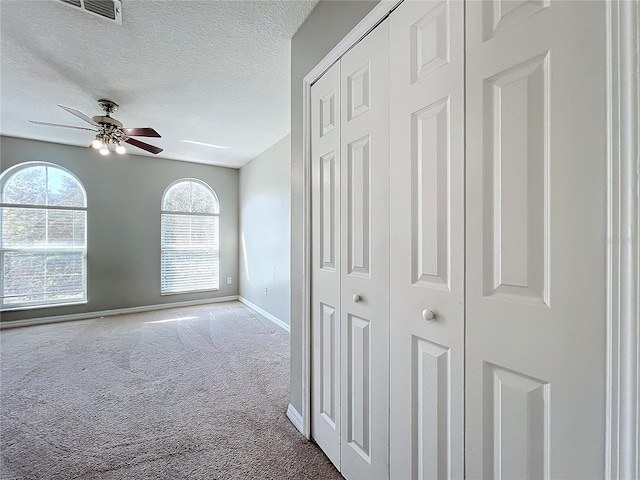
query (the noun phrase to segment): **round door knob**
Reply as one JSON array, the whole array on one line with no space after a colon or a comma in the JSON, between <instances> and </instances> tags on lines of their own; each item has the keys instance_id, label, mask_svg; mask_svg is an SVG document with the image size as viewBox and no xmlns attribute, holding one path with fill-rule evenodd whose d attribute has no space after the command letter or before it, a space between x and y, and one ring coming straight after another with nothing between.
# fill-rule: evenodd
<instances>
[{"instance_id":1,"label":"round door knob","mask_svg":"<svg viewBox=\"0 0 640 480\"><path fill-rule=\"evenodd\" d=\"M361 302L362 298L359 294L354 294L353 296L353 300L356 304L357 303Z\"/></svg>"},{"instance_id":2,"label":"round door knob","mask_svg":"<svg viewBox=\"0 0 640 480\"><path fill-rule=\"evenodd\" d=\"M436 313L433 311L429 309L424 309L422 312L422 316L424 320L429 321L433 321L436 317Z\"/></svg>"}]
</instances>

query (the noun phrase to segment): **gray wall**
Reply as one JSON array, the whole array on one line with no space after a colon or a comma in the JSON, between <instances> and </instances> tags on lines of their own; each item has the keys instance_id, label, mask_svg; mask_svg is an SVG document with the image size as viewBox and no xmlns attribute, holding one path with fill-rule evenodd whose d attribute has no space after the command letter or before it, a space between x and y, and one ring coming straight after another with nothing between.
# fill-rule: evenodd
<instances>
[{"instance_id":1,"label":"gray wall","mask_svg":"<svg viewBox=\"0 0 640 480\"><path fill-rule=\"evenodd\" d=\"M303 229L302 162L303 156L302 147L303 141L302 120L302 87L304 77L338 43L368 14L379 1L320 1L292 39L291 52L291 122L291 273L291 405L302 414L302 377L303 371L302 358L303 338L302 340L303 256L302 246L303 238Z\"/></svg>"},{"instance_id":2,"label":"gray wall","mask_svg":"<svg viewBox=\"0 0 640 480\"><path fill-rule=\"evenodd\" d=\"M87 193L88 217L88 254L87 275L88 303L74 306L43 308L1 313L4 321L98 311L220 297L238 294L238 170L129 154L103 157L91 149L0 136L0 172L25 161L44 161L57 164L71 171L82 181ZM198 178L210 185L217 193L220 203L220 291L160 296L160 203L164 190L172 181L183 177ZM234 283L228 286L225 279L230 275Z\"/></svg>"},{"instance_id":3,"label":"gray wall","mask_svg":"<svg viewBox=\"0 0 640 480\"><path fill-rule=\"evenodd\" d=\"M285 323L290 324L290 189L291 144L289 134L267 150L240 169L239 189L240 199L240 295ZM263 294L266 287L269 295Z\"/></svg>"}]
</instances>

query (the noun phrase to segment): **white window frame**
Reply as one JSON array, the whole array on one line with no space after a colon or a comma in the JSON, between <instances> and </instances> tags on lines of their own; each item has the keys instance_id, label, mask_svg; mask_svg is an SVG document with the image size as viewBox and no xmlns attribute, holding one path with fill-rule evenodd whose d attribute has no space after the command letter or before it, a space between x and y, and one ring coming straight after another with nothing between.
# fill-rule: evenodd
<instances>
[{"instance_id":1,"label":"white window frame","mask_svg":"<svg viewBox=\"0 0 640 480\"><path fill-rule=\"evenodd\" d=\"M174 181L166 187L161 200L161 239L163 235L162 226L162 217L165 215L178 215L193 216L216 217L218 218L217 226L218 230L218 248L217 252L218 260L218 264L217 287L199 289L176 291L164 291L162 277L164 273L163 260L163 256L164 248L161 242L160 262L161 260L161 273L160 286L161 296L188 294L212 291L219 291L220 287L220 265L221 261L220 254L220 203L217 195L214 189L205 182L196 178L181 178ZM201 213L185 212L165 210L165 199L168 192L176 185L185 182L192 182L197 183L205 187L212 196L215 203L215 213Z\"/></svg>"},{"instance_id":2,"label":"white window frame","mask_svg":"<svg viewBox=\"0 0 640 480\"><path fill-rule=\"evenodd\" d=\"M5 304L4 297L0 295L0 311L9 311L56 307L81 304L86 304L88 300L87 291L87 240L88 218L87 197L85 187L78 177L66 168L50 162L33 161L16 164L0 174L0 211L5 207L12 208L47 210L85 211L84 242L84 247L49 245L17 248L13 247L4 247L2 240L2 215L0 215L0 276L3 276L4 269L1 263L5 252L22 252L45 253L68 252L82 252L83 262L82 288L83 294L82 298L57 300L47 300L14 304ZM84 202L84 207L74 207L50 205L16 204L3 202L4 186L15 174L22 170L35 167L42 167L53 168L63 171L74 179L82 191ZM0 282L4 283L4 278L0 278Z\"/></svg>"}]
</instances>

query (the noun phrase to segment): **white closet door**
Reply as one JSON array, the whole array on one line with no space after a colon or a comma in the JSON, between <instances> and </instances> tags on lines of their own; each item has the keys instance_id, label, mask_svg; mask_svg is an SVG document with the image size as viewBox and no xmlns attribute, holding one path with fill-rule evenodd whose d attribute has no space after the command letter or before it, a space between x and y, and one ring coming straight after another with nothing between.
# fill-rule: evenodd
<instances>
[{"instance_id":1,"label":"white closet door","mask_svg":"<svg viewBox=\"0 0 640 480\"><path fill-rule=\"evenodd\" d=\"M341 472L347 480L388 478L388 463L389 327L388 323L389 295L389 168L388 132L389 128L388 53L388 23L384 22L341 58L341 220L342 224L341 291L341 417L342 423Z\"/></svg>"},{"instance_id":2,"label":"white closet door","mask_svg":"<svg viewBox=\"0 0 640 480\"><path fill-rule=\"evenodd\" d=\"M340 379L340 277L341 273L340 220L340 65L338 61L311 87L312 107L312 261L312 389L313 393L311 423L313 437L337 468L340 468L340 426L341 422L340 399L341 388Z\"/></svg>"},{"instance_id":3,"label":"white closet door","mask_svg":"<svg viewBox=\"0 0 640 480\"><path fill-rule=\"evenodd\" d=\"M466 472L468 478L523 478L604 479L605 397L605 219L606 215L605 4L598 1L568 2L541 0L467 2L467 50L466 103L467 164L466 443Z\"/></svg>"},{"instance_id":4,"label":"white closet door","mask_svg":"<svg viewBox=\"0 0 640 480\"><path fill-rule=\"evenodd\" d=\"M390 322L391 348L390 371L391 430L390 457L391 479L442 479L463 477L464 443L464 120L464 5L461 1L405 1L390 15L391 169L391 295Z\"/></svg>"}]
</instances>

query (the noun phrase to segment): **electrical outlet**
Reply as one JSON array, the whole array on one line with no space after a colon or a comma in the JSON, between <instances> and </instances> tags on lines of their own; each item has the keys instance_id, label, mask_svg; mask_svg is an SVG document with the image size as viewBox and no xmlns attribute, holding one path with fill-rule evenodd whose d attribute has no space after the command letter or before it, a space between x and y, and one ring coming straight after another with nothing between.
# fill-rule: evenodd
<instances>
[{"instance_id":1,"label":"electrical outlet","mask_svg":"<svg viewBox=\"0 0 640 480\"><path fill-rule=\"evenodd\" d=\"M268 296L268 288L265 288L264 291L264 295L267 296Z\"/></svg>"},{"instance_id":2,"label":"electrical outlet","mask_svg":"<svg viewBox=\"0 0 640 480\"><path fill-rule=\"evenodd\" d=\"M227 284L230 285L232 284L232 277L227 277Z\"/></svg>"}]
</instances>

